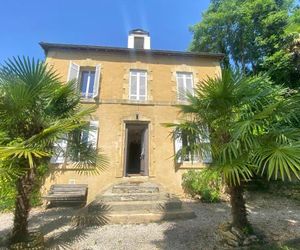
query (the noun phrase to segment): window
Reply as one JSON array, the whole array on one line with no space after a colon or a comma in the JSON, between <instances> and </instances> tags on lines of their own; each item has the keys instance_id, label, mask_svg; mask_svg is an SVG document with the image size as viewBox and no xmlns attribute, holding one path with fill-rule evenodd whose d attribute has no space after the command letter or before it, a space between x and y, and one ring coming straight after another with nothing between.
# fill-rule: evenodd
<instances>
[{"instance_id":1,"label":"window","mask_svg":"<svg viewBox=\"0 0 300 250\"><path fill-rule=\"evenodd\" d=\"M86 70L82 71L81 72L80 89L81 97L86 98L91 98L93 97L95 80L95 71L84 71Z\"/></svg>"},{"instance_id":2,"label":"window","mask_svg":"<svg viewBox=\"0 0 300 250\"><path fill-rule=\"evenodd\" d=\"M57 141L54 145L54 154L49 162L56 164L65 163L67 160L67 155L72 157L72 161L78 161L75 159L80 159L80 152L83 152L87 150L93 149L97 149L98 133L98 121L90 121L89 124L88 129L81 130L65 136ZM73 147L68 146L68 142L72 141L75 146Z\"/></svg>"},{"instance_id":3,"label":"window","mask_svg":"<svg viewBox=\"0 0 300 250\"><path fill-rule=\"evenodd\" d=\"M71 61L69 68L68 81L72 80L76 80L79 86L78 87L79 90L82 98L88 99L95 98L99 95L99 85L100 79L101 69L100 65L98 65L93 69L88 69L80 66L72 62Z\"/></svg>"},{"instance_id":4,"label":"window","mask_svg":"<svg viewBox=\"0 0 300 250\"><path fill-rule=\"evenodd\" d=\"M137 49L144 49L144 37L134 37L134 48Z\"/></svg>"},{"instance_id":5,"label":"window","mask_svg":"<svg viewBox=\"0 0 300 250\"><path fill-rule=\"evenodd\" d=\"M189 152L191 151L189 141L188 143L188 139L187 134L183 133L177 133L175 140L175 152L177 155L178 151L182 156L177 159L177 161L178 163L183 162L199 162L199 158L201 157L195 153L192 158L191 152L190 154Z\"/></svg>"},{"instance_id":6,"label":"window","mask_svg":"<svg viewBox=\"0 0 300 250\"><path fill-rule=\"evenodd\" d=\"M192 73L184 72L177 72L176 76L177 84L177 99L181 101L186 101L187 99L187 94L193 94L193 78Z\"/></svg>"},{"instance_id":7,"label":"window","mask_svg":"<svg viewBox=\"0 0 300 250\"><path fill-rule=\"evenodd\" d=\"M211 153L210 144L209 134L208 134L204 136L199 136L199 143L203 144L201 148L204 148L201 153L193 155L193 160L191 153L188 152L191 151L190 146L188 140L187 134L179 132L178 131L175 135L175 142L174 140L175 148L175 154L180 154L183 156L177 158L177 163L188 162L196 162L211 163L212 161L212 157Z\"/></svg>"},{"instance_id":8,"label":"window","mask_svg":"<svg viewBox=\"0 0 300 250\"><path fill-rule=\"evenodd\" d=\"M129 99L132 100L146 100L147 94L147 72L143 70L131 70L130 73L129 93Z\"/></svg>"}]
</instances>

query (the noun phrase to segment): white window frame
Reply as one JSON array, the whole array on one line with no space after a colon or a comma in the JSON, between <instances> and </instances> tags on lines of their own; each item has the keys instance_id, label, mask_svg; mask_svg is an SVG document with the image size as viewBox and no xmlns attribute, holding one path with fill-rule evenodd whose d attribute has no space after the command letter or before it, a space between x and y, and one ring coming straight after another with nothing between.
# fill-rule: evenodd
<instances>
[{"instance_id":1,"label":"white window frame","mask_svg":"<svg viewBox=\"0 0 300 250\"><path fill-rule=\"evenodd\" d=\"M65 134L64 138L61 139L54 143L54 147L59 147L61 151L59 155L57 156L55 155L51 157L50 162L50 163L55 164L64 164L68 162L68 160L66 157L65 153L67 152L68 148L68 144L67 139L63 139L68 137ZM97 120L90 120L89 123L88 138L88 139L87 143L91 145L94 149L97 149L98 147L99 135L99 121ZM84 134L81 134L81 138L83 135Z\"/></svg>"},{"instance_id":2,"label":"white window frame","mask_svg":"<svg viewBox=\"0 0 300 250\"><path fill-rule=\"evenodd\" d=\"M81 98L89 99L93 98L94 94L95 85L96 77L96 71L94 70L88 70L82 69L84 70L80 70L80 90ZM85 94L84 91L83 93L81 89L82 81L82 73L84 72L88 72L87 86L86 89ZM90 82L91 72L94 72L94 81L93 92L91 93L87 92L89 91ZM83 94L84 92L84 96Z\"/></svg>"},{"instance_id":3,"label":"white window frame","mask_svg":"<svg viewBox=\"0 0 300 250\"><path fill-rule=\"evenodd\" d=\"M194 158L192 162L192 158L190 153L188 156L189 160L182 159L182 157L181 157L177 159L177 163L184 163L188 164L195 163L201 163L208 164L212 163L212 160L211 149L206 152L201 152L203 153L194 155ZM178 151L182 149L183 145L183 140L182 133L174 132L178 134L175 136L174 145L175 153L176 155ZM208 138L204 138L200 136L200 141L210 144L210 139Z\"/></svg>"},{"instance_id":4,"label":"white window frame","mask_svg":"<svg viewBox=\"0 0 300 250\"><path fill-rule=\"evenodd\" d=\"M187 76L189 76L191 77L192 87L190 94L194 95L194 81L193 74L192 72L188 72L178 71L177 73L176 71L176 75L177 91L177 100L180 101L187 101L187 83L186 85ZM183 84L184 92L185 96L184 99L180 99L179 84L179 80L178 82L179 76L179 74L182 74L183 76Z\"/></svg>"},{"instance_id":5,"label":"white window frame","mask_svg":"<svg viewBox=\"0 0 300 250\"><path fill-rule=\"evenodd\" d=\"M145 101L147 100L148 92L148 72L145 70L136 69L132 69L130 70L129 79L129 100L136 101ZM132 74L134 71L137 75L136 74L137 80L137 89L136 99L132 99L131 88L131 86ZM145 99L143 100L139 99L141 98L140 91L140 74L143 73L145 74Z\"/></svg>"},{"instance_id":6,"label":"white window frame","mask_svg":"<svg viewBox=\"0 0 300 250\"><path fill-rule=\"evenodd\" d=\"M85 71L89 72L87 88L85 94L80 98L87 99L92 99L98 97L99 97L99 92L101 77L101 64L96 65L95 67L85 66L81 66L71 61L70 60L68 74L67 80L69 81L72 80L76 80L77 83L76 88L79 94L81 95L81 86L82 72ZM90 84L90 72L95 72L94 84L93 89L93 93L88 93L88 92Z\"/></svg>"}]
</instances>

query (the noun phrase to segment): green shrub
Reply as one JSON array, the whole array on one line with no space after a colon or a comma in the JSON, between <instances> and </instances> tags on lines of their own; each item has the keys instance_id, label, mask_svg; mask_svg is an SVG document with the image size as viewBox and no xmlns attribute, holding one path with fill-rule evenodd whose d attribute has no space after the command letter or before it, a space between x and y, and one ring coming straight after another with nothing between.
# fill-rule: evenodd
<instances>
[{"instance_id":1,"label":"green shrub","mask_svg":"<svg viewBox=\"0 0 300 250\"><path fill-rule=\"evenodd\" d=\"M15 205L16 196L16 192L15 185L13 180L7 181L0 179L0 212L11 211L14 209ZM37 168L37 176L38 180L36 181L36 185L34 186L34 190L31 195L30 200L32 207L34 207L42 205L42 200L40 190L40 185L41 187L43 181L42 177L47 170L48 170L48 166L46 165L42 165Z\"/></svg>"},{"instance_id":2,"label":"green shrub","mask_svg":"<svg viewBox=\"0 0 300 250\"><path fill-rule=\"evenodd\" d=\"M14 209L15 205L16 194L15 187L9 184L3 184L2 182L1 187L5 189L5 193L1 193L0 196L0 212L11 211ZM31 204L34 207L39 206L42 204L42 200L41 195L39 189L35 189L32 194L30 198Z\"/></svg>"},{"instance_id":3,"label":"green shrub","mask_svg":"<svg viewBox=\"0 0 300 250\"><path fill-rule=\"evenodd\" d=\"M182 185L185 191L193 197L200 196L202 201L209 202L219 202L220 200L222 184L222 180L221 179L217 174L207 170L200 171L198 170L189 170L187 173L183 174L183 180Z\"/></svg>"},{"instance_id":4,"label":"green shrub","mask_svg":"<svg viewBox=\"0 0 300 250\"><path fill-rule=\"evenodd\" d=\"M1 184L0 186L2 190L1 190L2 192L0 194L0 212L5 211L10 211L14 208L15 204L15 199L16 195L15 188L9 183L5 182L1 182Z\"/></svg>"}]
</instances>

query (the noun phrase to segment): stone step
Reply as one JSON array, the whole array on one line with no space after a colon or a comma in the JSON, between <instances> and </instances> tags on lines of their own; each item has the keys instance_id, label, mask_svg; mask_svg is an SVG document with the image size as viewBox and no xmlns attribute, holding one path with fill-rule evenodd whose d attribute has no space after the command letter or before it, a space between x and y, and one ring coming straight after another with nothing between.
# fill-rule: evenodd
<instances>
[{"instance_id":1,"label":"stone step","mask_svg":"<svg viewBox=\"0 0 300 250\"><path fill-rule=\"evenodd\" d=\"M170 195L167 193L121 193L123 194L117 193L105 193L101 195L96 197L96 200L99 201L103 202L116 201L153 201L164 200L170 198Z\"/></svg>"},{"instance_id":2,"label":"stone step","mask_svg":"<svg viewBox=\"0 0 300 250\"><path fill-rule=\"evenodd\" d=\"M105 203L100 202L96 202L92 203L88 206L88 210L91 211L97 211L118 212L122 213L123 212L125 213L131 211L129 212L136 211L137 213L144 212L154 212L171 211L176 209L180 209L182 206L182 202L178 199L168 199L170 200L150 201L117 201L103 202Z\"/></svg>"},{"instance_id":3,"label":"stone step","mask_svg":"<svg viewBox=\"0 0 300 250\"><path fill-rule=\"evenodd\" d=\"M194 212L188 208L175 209L177 210L158 212L144 212L138 213L135 211L121 212L123 213L117 212L109 212L98 214L100 213L90 212L88 214L93 220L87 220L89 226L93 226L94 220L97 224L100 221L105 221L105 224L141 224L145 223L158 222L166 220L185 219L191 219L196 217Z\"/></svg>"},{"instance_id":4,"label":"stone step","mask_svg":"<svg viewBox=\"0 0 300 250\"><path fill-rule=\"evenodd\" d=\"M157 222L165 220L186 219L190 219L195 218L195 214L192 210L187 210L179 209L179 210L157 213L139 213L141 214L133 213L128 213L124 214L118 213L112 213L108 214L108 217L109 223L114 224L139 224L146 223Z\"/></svg>"},{"instance_id":5,"label":"stone step","mask_svg":"<svg viewBox=\"0 0 300 250\"><path fill-rule=\"evenodd\" d=\"M159 188L158 186L148 185L125 185L119 184L121 185L117 185L113 186L112 191L112 193L149 193L157 193L159 192Z\"/></svg>"},{"instance_id":6,"label":"stone step","mask_svg":"<svg viewBox=\"0 0 300 250\"><path fill-rule=\"evenodd\" d=\"M182 202L174 195L165 192L163 188L158 185L158 184L146 181L130 181L126 182L122 182L114 185L96 197L94 201L81 210L87 215L88 219L84 216L79 218L83 218L83 222L91 223L96 222L102 224L108 223L119 224L134 223L134 224L154 222L158 222L163 220L184 219L190 219L195 217L195 213L190 209L182 204Z\"/></svg>"}]
</instances>

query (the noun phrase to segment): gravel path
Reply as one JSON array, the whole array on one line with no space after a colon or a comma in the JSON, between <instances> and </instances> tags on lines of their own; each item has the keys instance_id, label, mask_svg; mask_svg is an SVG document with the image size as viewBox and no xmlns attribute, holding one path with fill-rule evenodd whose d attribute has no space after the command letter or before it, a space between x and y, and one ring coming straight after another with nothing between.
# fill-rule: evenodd
<instances>
[{"instance_id":1,"label":"gravel path","mask_svg":"<svg viewBox=\"0 0 300 250\"><path fill-rule=\"evenodd\" d=\"M69 225L71 216L76 212L76 209L68 208L53 208L46 211L35 209L31 212L30 226L35 227L39 224L39 228L45 235L46 244L49 249L63 249L68 248L73 250L80 249L103 249L107 250L112 249L140 250L165 249L171 250L199 249L203 250L218 249L222 249L215 239L215 232L219 224L230 219L230 208L227 203L209 204L198 202L187 202L187 205L191 207L197 214L197 218L190 220L183 220L168 222L133 225L107 225L97 228L73 228ZM249 218L254 227L260 229L265 235L267 241L283 241L296 239L300 239L300 204L295 201L284 198L278 198L265 194L248 196L248 202ZM12 225L12 214L0 214L0 236L2 237L8 233Z\"/></svg>"}]
</instances>

